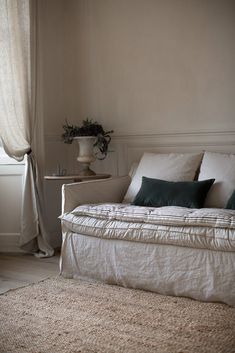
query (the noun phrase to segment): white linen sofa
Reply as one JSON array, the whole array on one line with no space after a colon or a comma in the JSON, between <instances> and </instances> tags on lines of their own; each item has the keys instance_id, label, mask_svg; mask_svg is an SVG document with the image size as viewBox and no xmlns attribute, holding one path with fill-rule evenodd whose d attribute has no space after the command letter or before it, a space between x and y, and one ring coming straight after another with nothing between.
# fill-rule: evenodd
<instances>
[{"instance_id":1,"label":"white linen sofa","mask_svg":"<svg viewBox=\"0 0 235 353\"><path fill-rule=\"evenodd\" d=\"M60 271L63 276L69 278L89 277L111 284L116 284L127 287L148 290L167 295L184 296L204 301L220 301L235 307L235 211L221 208L189 209L181 207L170 207L148 208L122 203L132 180L130 176L123 176L109 179L63 185L62 192L62 214L61 218L63 238L60 263Z\"/></svg>"}]
</instances>

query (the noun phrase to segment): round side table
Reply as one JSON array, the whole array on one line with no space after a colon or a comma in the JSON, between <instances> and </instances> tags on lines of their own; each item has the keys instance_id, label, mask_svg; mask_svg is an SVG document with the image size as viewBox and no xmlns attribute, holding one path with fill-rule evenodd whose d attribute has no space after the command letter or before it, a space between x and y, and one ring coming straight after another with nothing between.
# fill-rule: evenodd
<instances>
[{"instance_id":1,"label":"round side table","mask_svg":"<svg viewBox=\"0 0 235 353\"><path fill-rule=\"evenodd\" d=\"M44 179L49 180L56 180L67 181L71 180L74 182L79 182L92 180L105 179L109 178L112 176L109 174L97 174L95 175L88 176L78 175L52 175L44 176Z\"/></svg>"}]
</instances>

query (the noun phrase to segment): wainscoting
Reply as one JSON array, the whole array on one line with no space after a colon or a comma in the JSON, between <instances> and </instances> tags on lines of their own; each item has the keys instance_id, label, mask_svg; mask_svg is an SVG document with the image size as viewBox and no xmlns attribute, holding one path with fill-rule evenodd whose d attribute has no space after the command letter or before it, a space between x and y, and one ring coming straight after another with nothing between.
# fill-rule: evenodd
<instances>
[{"instance_id":1,"label":"wainscoting","mask_svg":"<svg viewBox=\"0 0 235 353\"><path fill-rule=\"evenodd\" d=\"M22 192L24 173L24 164L2 165L0 163L0 193L1 197L0 208L0 252L18 252L20 251L19 247L20 225L21 210L22 198Z\"/></svg>"},{"instance_id":2,"label":"wainscoting","mask_svg":"<svg viewBox=\"0 0 235 353\"><path fill-rule=\"evenodd\" d=\"M182 133L178 132L172 133L165 133L142 135L131 135L113 136L110 148L110 152L105 160L101 161L97 161L92 165L94 170L101 173L106 172L115 175L124 175L128 173L132 164L140 159L143 152L157 152L161 153L178 152L186 153L187 152L198 152L209 151L229 153L235 153L235 131L195 131ZM79 165L76 159L78 152L78 147L75 143L71 145L64 145L61 141L60 136L50 135L46 137L47 160L47 170L56 172L57 165L60 164L63 168L67 169L68 173L75 173L79 172Z\"/></svg>"}]
</instances>

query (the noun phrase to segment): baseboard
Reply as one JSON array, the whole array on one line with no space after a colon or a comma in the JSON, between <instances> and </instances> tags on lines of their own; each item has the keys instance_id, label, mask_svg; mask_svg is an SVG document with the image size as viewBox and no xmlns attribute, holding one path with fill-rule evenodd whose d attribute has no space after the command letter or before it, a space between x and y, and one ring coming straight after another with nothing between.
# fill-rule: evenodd
<instances>
[{"instance_id":1,"label":"baseboard","mask_svg":"<svg viewBox=\"0 0 235 353\"><path fill-rule=\"evenodd\" d=\"M14 253L25 253L25 251L21 250L19 246L19 240L20 234L18 233L9 233L3 234L5 233L0 233L0 254L1 252ZM50 241L51 245L54 249L62 247L61 246L61 241L62 243L61 236L61 232L56 231L52 231L51 233L50 231Z\"/></svg>"},{"instance_id":2,"label":"baseboard","mask_svg":"<svg viewBox=\"0 0 235 353\"><path fill-rule=\"evenodd\" d=\"M18 252L23 253L19 246L19 240L20 234L18 233L0 233L0 252L12 252L16 253Z\"/></svg>"}]
</instances>

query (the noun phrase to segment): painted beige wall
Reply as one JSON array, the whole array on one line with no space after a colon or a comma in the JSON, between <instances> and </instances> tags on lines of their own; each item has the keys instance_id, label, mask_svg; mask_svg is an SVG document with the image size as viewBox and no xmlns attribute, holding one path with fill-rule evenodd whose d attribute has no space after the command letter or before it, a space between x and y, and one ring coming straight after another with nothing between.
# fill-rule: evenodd
<instances>
[{"instance_id":1,"label":"painted beige wall","mask_svg":"<svg viewBox=\"0 0 235 353\"><path fill-rule=\"evenodd\" d=\"M68 0L41 0L42 39L43 45L45 116L47 134L59 134L65 117L76 123L84 117L91 116L102 122L108 128L114 128L117 134L143 134L163 132L187 131L230 130L235 128L235 1L231 0Z\"/></svg>"}]
</instances>

